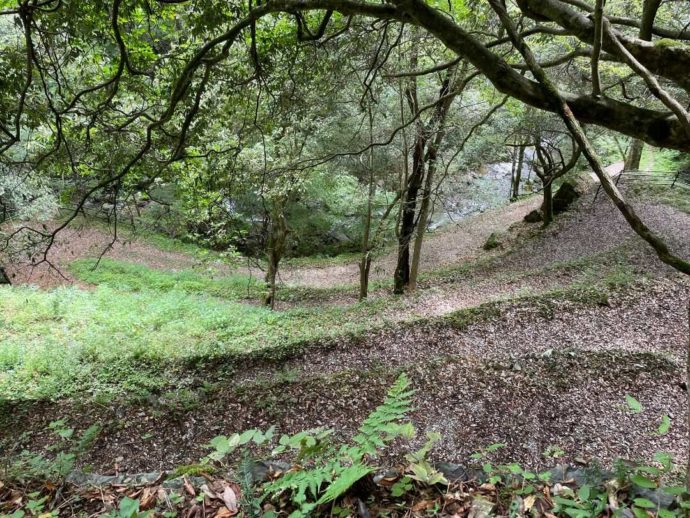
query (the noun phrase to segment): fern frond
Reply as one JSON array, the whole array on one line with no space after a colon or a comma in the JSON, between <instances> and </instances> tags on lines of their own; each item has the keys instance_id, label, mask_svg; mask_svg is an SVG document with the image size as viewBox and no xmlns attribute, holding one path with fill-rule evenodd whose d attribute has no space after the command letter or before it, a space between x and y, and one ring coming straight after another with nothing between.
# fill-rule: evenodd
<instances>
[{"instance_id":1,"label":"fern frond","mask_svg":"<svg viewBox=\"0 0 690 518\"><path fill-rule=\"evenodd\" d=\"M374 471L372 467L357 463L342 470L337 478L331 483L318 501L317 505L328 503L338 499L342 496L357 482Z\"/></svg>"},{"instance_id":2,"label":"fern frond","mask_svg":"<svg viewBox=\"0 0 690 518\"><path fill-rule=\"evenodd\" d=\"M374 455L377 449L385 447L387 443L399 436L412 436L415 432L410 422L404 422L407 415L412 409L412 397L415 391L410 388L410 382L406 374L402 373L388 392L383 404L376 408L365 420L353 440L358 446L355 456L355 460L359 460L364 454Z\"/></svg>"}]
</instances>

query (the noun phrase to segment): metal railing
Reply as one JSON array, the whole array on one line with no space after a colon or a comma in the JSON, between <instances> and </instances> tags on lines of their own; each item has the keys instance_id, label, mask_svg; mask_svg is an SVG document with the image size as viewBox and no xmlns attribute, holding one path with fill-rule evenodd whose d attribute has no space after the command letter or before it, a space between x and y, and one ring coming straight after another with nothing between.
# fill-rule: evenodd
<instances>
[{"instance_id":1,"label":"metal railing","mask_svg":"<svg viewBox=\"0 0 690 518\"><path fill-rule=\"evenodd\" d=\"M615 182L616 187L623 181L624 183L631 182L641 182L643 181L656 186L666 186L672 189L679 183L686 184L681 177L687 177L690 181L690 171L684 169L680 169L674 172L666 170L624 170L616 175ZM596 202L602 187L600 184L594 197L593 203Z\"/></svg>"}]
</instances>

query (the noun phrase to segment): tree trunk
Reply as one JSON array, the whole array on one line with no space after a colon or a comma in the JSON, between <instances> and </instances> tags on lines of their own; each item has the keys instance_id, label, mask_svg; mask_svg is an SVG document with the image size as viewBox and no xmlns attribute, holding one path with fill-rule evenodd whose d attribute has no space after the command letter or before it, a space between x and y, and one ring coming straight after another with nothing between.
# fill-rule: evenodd
<instances>
[{"instance_id":1,"label":"tree trunk","mask_svg":"<svg viewBox=\"0 0 690 518\"><path fill-rule=\"evenodd\" d=\"M414 244L409 280L409 289L413 292L416 288L423 241L429 222L431 209L431 196L435 173L436 156L435 152L432 160L430 157L425 183L417 224L417 229Z\"/></svg>"},{"instance_id":2,"label":"tree trunk","mask_svg":"<svg viewBox=\"0 0 690 518\"><path fill-rule=\"evenodd\" d=\"M269 238L267 254L267 258L268 266L265 280L267 287L267 293L263 304L273 309L275 308L276 290L276 283L279 265L285 251L287 232L287 223L282 206L278 209L272 211L269 229Z\"/></svg>"},{"instance_id":3,"label":"tree trunk","mask_svg":"<svg viewBox=\"0 0 690 518\"><path fill-rule=\"evenodd\" d=\"M402 214L398 239L398 254L397 263L394 275L394 294L403 294L409 283L410 275L410 243L415 230L415 219L418 194L423 182L425 170L424 152L426 140L422 129L416 137L413 158L413 167L402 203Z\"/></svg>"},{"instance_id":4,"label":"tree trunk","mask_svg":"<svg viewBox=\"0 0 690 518\"><path fill-rule=\"evenodd\" d=\"M7 273L4 267L0 266L0 285L4 284L8 285L12 285L10 278L10 277Z\"/></svg>"},{"instance_id":5,"label":"tree trunk","mask_svg":"<svg viewBox=\"0 0 690 518\"><path fill-rule=\"evenodd\" d=\"M511 180L510 187L509 198L512 202L512 194L515 181L516 170L517 164L517 157L518 151L513 147L511 155Z\"/></svg>"},{"instance_id":6,"label":"tree trunk","mask_svg":"<svg viewBox=\"0 0 690 518\"><path fill-rule=\"evenodd\" d=\"M513 177L513 183L512 188L511 201L517 200L519 196L520 185L525 153L525 146L520 144L519 149L516 171Z\"/></svg>"},{"instance_id":7,"label":"tree trunk","mask_svg":"<svg viewBox=\"0 0 690 518\"><path fill-rule=\"evenodd\" d=\"M362 301L368 297L369 276L371 263L370 246L370 240L372 217L372 210L376 187L373 170L374 168L373 125L373 115L370 101L368 107L370 138L370 144L368 165L369 173L369 185L367 203L367 210L364 223L364 231L362 241L362 254L359 267L360 271L360 283L359 300Z\"/></svg>"},{"instance_id":8,"label":"tree trunk","mask_svg":"<svg viewBox=\"0 0 690 518\"><path fill-rule=\"evenodd\" d=\"M543 195L544 213L544 227L548 226L553 220L553 195L552 186L553 184L551 178L544 183Z\"/></svg>"},{"instance_id":9,"label":"tree trunk","mask_svg":"<svg viewBox=\"0 0 690 518\"><path fill-rule=\"evenodd\" d=\"M640 167L641 158L644 144L641 140L637 139L633 139L627 154L624 165L624 171L638 171Z\"/></svg>"},{"instance_id":10,"label":"tree trunk","mask_svg":"<svg viewBox=\"0 0 690 518\"><path fill-rule=\"evenodd\" d=\"M371 262L371 256L369 252L367 252L362 255L359 265L360 273L360 285L359 300L361 301L367 298L368 296L369 278Z\"/></svg>"},{"instance_id":11,"label":"tree trunk","mask_svg":"<svg viewBox=\"0 0 690 518\"><path fill-rule=\"evenodd\" d=\"M427 126L419 121L416 126L417 133L413 155L413 169L407 183L402 206L402 213L398 235L398 260L394 276L394 294L403 294L406 288L416 286L416 282L423 238L429 216L429 201L435 168L436 156L445 135L445 121L451 105L458 92L455 79L457 67L450 67L438 93L439 101ZM418 110L416 77L411 82L407 96L413 113ZM415 218L418 194L423 182L425 185L425 193L420 210L419 218ZM410 259L410 241L418 228L413 258L414 270L411 272ZM428 136L436 134L427 151ZM425 182L425 172L428 177ZM413 61L416 64L416 55Z\"/></svg>"}]
</instances>

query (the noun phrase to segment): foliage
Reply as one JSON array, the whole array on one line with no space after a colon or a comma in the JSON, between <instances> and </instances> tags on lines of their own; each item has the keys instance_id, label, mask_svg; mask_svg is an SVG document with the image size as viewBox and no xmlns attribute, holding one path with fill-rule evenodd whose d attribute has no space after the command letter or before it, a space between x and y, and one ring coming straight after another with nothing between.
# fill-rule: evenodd
<instances>
[{"instance_id":1,"label":"foliage","mask_svg":"<svg viewBox=\"0 0 690 518\"><path fill-rule=\"evenodd\" d=\"M284 452L286 446L290 446L297 451L297 456L303 468L288 472L279 478L266 484L263 489L267 496L274 499L282 494L287 493L295 508L292 517L308 516L315 511L317 507L339 499L359 481L374 471L376 467L370 462L392 441L398 437L411 437L414 432L412 424L404 420L411 407L411 397L410 382L405 374L401 374L389 391L382 405L376 408L365 420L352 440L352 444L338 447L327 443L331 431L318 431L316 435L312 435L301 433L291 437L283 436L280 441L281 445L274 453Z\"/></svg>"},{"instance_id":2,"label":"foliage","mask_svg":"<svg viewBox=\"0 0 690 518\"><path fill-rule=\"evenodd\" d=\"M0 329L0 395L3 399L48 398L86 392L144 396L167 386L179 385L180 372L203 368L205 364L221 360L232 366L235 359L256 355L285 355L309 342L316 342L361 331L371 325L370 318L380 302L365 303L346 308L298 309L277 313L264 308L180 291L121 291L105 286L94 289L62 288L47 293L26 287L1 288L0 311L3 324Z\"/></svg>"},{"instance_id":3,"label":"foliage","mask_svg":"<svg viewBox=\"0 0 690 518\"><path fill-rule=\"evenodd\" d=\"M91 425L75 437L74 428L68 427L64 418L50 423L47 427L59 438L58 442L52 444L48 449L51 454L47 457L41 453L33 453L26 450L22 452L0 472L6 478L22 482L40 480L48 483L57 484L61 483L64 479L73 469L77 460L91 449L101 431L101 427L95 424Z\"/></svg>"}]
</instances>

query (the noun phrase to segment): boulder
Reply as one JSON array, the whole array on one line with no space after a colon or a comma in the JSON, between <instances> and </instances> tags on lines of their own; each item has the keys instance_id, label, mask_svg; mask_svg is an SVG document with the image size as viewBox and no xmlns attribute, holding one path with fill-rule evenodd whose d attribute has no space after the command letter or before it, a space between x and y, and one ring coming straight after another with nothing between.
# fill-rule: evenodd
<instances>
[{"instance_id":1,"label":"boulder","mask_svg":"<svg viewBox=\"0 0 690 518\"><path fill-rule=\"evenodd\" d=\"M541 211L537 210L533 210L525 216L524 221L528 223L535 223L542 222L543 220L543 216Z\"/></svg>"},{"instance_id":2,"label":"boulder","mask_svg":"<svg viewBox=\"0 0 690 518\"><path fill-rule=\"evenodd\" d=\"M565 181L556 192L553 197L553 212L555 215L560 214L568 210L568 208L582 195L575 184L569 181Z\"/></svg>"},{"instance_id":3,"label":"boulder","mask_svg":"<svg viewBox=\"0 0 690 518\"><path fill-rule=\"evenodd\" d=\"M489 251L499 247L502 245L502 241L501 237L498 233L494 232L490 234L490 235L485 243L484 242L483 249Z\"/></svg>"}]
</instances>

